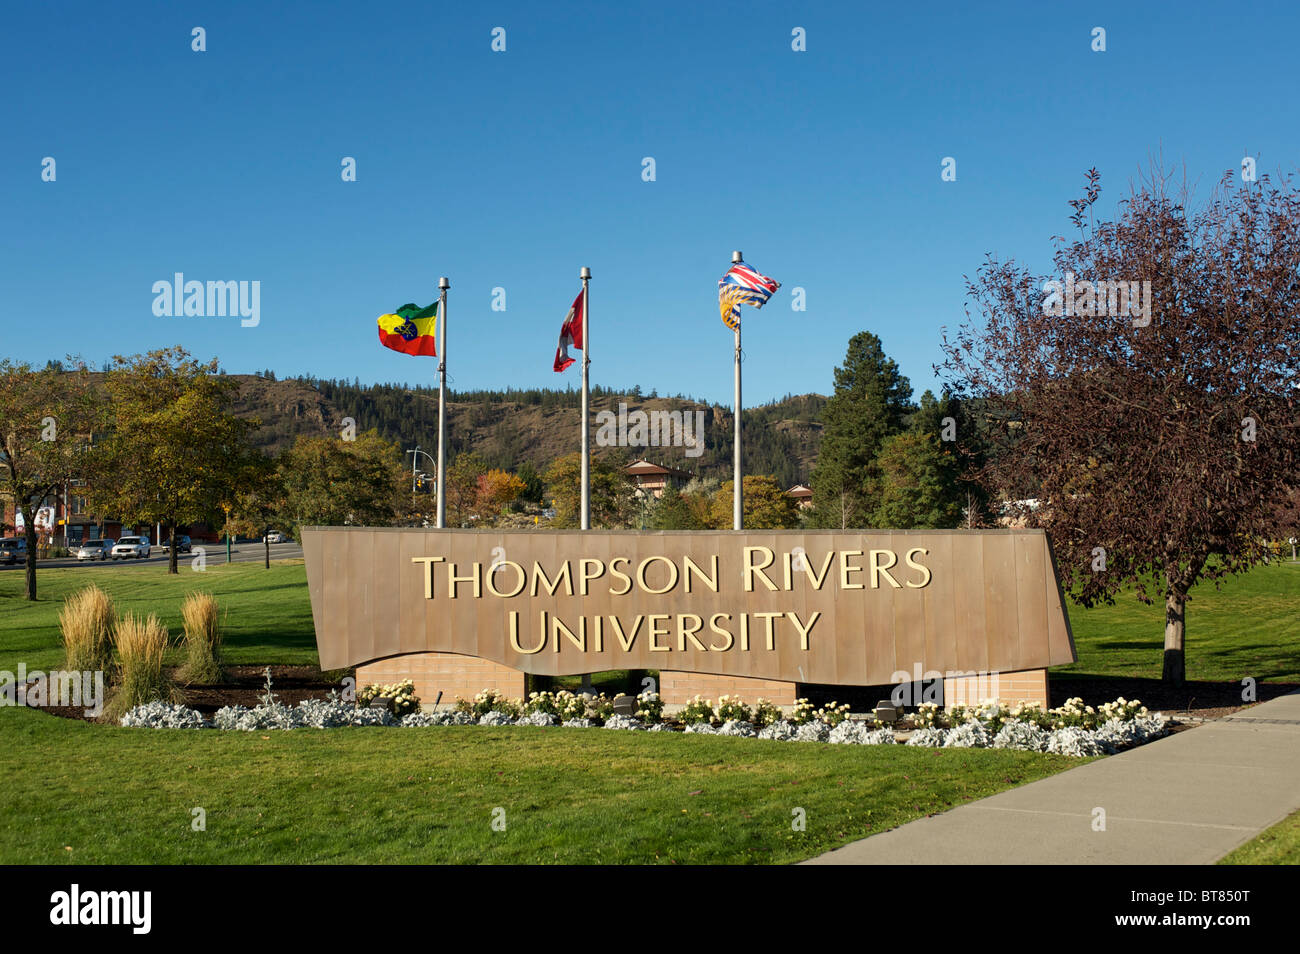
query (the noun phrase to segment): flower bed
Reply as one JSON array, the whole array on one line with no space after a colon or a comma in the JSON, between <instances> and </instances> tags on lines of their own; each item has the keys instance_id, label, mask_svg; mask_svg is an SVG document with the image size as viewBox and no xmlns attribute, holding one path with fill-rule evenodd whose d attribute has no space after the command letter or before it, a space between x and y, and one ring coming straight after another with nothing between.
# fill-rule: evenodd
<instances>
[{"instance_id":1,"label":"flower bed","mask_svg":"<svg viewBox=\"0 0 1300 954\"><path fill-rule=\"evenodd\" d=\"M613 701L603 696L582 696L571 693L535 693L525 700L511 700L493 691L482 692L473 700L458 700L455 709L439 712L408 711L405 715L344 702L335 694L289 706L277 702L269 690L263 703L252 707L228 706L217 711L211 720L184 706L158 701L134 707L120 719L125 727L255 731L354 726L419 727L468 725L575 728L667 732L845 745L903 744L939 748L1000 748L1083 757L1109 754L1162 737L1169 731L1164 715L1150 713L1138 702L1121 699L1093 709L1074 699L1051 711L1029 702L1012 707L993 701L943 712L935 706L921 706L912 721L918 728L903 734L872 719L851 719L845 706L828 705L816 711L806 700L798 700L788 717L762 699L753 709L725 696L718 707L697 696L679 714L676 723L665 721L658 697L647 694L638 699L635 716L613 713Z\"/></svg>"}]
</instances>

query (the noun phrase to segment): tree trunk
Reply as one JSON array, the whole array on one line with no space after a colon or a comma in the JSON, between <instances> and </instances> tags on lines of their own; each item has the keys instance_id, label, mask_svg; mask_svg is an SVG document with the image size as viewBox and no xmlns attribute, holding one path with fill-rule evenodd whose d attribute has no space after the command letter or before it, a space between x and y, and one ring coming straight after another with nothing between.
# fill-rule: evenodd
<instances>
[{"instance_id":1,"label":"tree trunk","mask_svg":"<svg viewBox=\"0 0 1300 954\"><path fill-rule=\"evenodd\" d=\"M24 508L24 535L27 543L26 564L26 599L34 602L37 598L36 574L37 552L37 534L32 515L27 513L27 508Z\"/></svg>"},{"instance_id":2,"label":"tree trunk","mask_svg":"<svg viewBox=\"0 0 1300 954\"><path fill-rule=\"evenodd\" d=\"M1185 631L1186 593L1171 587L1167 592L1166 603L1166 617L1162 680L1168 685L1181 686L1185 679Z\"/></svg>"},{"instance_id":3,"label":"tree trunk","mask_svg":"<svg viewBox=\"0 0 1300 954\"><path fill-rule=\"evenodd\" d=\"M177 526L176 521L172 521L167 524L170 539L169 554L169 568L168 573L172 575L178 574L178 541L176 532Z\"/></svg>"}]
</instances>

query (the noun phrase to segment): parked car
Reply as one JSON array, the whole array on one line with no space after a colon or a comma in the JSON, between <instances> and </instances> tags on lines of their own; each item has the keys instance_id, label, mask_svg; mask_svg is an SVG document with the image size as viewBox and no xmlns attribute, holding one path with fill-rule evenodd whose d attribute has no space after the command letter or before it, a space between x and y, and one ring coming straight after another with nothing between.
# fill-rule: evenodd
<instances>
[{"instance_id":1,"label":"parked car","mask_svg":"<svg viewBox=\"0 0 1300 954\"><path fill-rule=\"evenodd\" d=\"M0 563L12 564L26 560L27 548L25 538L10 538L0 539Z\"/></svg>"},{"instance_id":2,"label":"parked car","mask_svg":"<svg viewBox=\"0 0 1300 954\"><path fill-rule=\"evenodd\" d=\"M112 547L110 555L113 560L132 558L142 559L150 557L151 547L149 538L141 536L124 536Z\"/></svg>"},{"instance_id":3,"label":"parked car","mask_svg":"<svg viewBox=\"0 0 1300 954\"><path fill-rule=\"evenodd\" d=\"M192 552L192 547L190 537L186 535L181 535L178 540L177 549L177 553L188 553ZM170 549L171 543L168 541L161 544L161 549L167 553Z\"/></svg>"},{"instance_id":4,"label":"parked car","mask_svg":"<svg viewBox=\"0 0 1300 954\"><path fill-rule=\"evenodd\" d=\"M269 544L275 544L287 542L287 538L281 531L269 531L265 538L265 542Z\"/></svg>"},{"instance_id":5,"label":"parked car","mask_svg":"<svg viewBox=\"0 0 1300 954\"><path fill-rule=\"evenodd\" d=\"M86 541L78 547L74 548L73 553L78 561L95 560L107 560L116 542L108 537L104 539Z\"/></svg>"}]
</instances>

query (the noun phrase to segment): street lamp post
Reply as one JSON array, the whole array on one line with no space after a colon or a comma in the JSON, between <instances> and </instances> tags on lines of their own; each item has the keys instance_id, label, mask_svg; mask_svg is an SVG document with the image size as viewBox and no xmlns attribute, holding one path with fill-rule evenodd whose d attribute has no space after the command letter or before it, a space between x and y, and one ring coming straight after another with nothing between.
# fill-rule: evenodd
<instances>
[{"instance_id":1,"label":"street lamp post","mask_svg":"<svg viewBox=\"0 0 1300 954\"><path fill-rule=\"evenodd\" d=\"M227 564L231 563L231 539L229 522L229 517L232 505L224 502L221 506L225 513L226 547ZM175 546L175 540L172 541L173 549Z\"/></svg>"}]
</instances>

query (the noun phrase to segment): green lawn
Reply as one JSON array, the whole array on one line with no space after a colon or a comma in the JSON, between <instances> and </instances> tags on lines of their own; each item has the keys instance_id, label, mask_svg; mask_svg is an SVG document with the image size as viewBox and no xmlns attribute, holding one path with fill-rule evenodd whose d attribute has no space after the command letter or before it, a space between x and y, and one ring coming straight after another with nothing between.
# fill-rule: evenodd
<instances>
[{"instance_id":1,"label":"green lawn","mask_svg":"<svg viewBox=\"0 0 1300 954\"><path fill-rule=\"evenodd\" d=\"M0 863L69 864L140 863L729 863L793 861L1080 763L1063 757L1013 751L834 745L574 729L455 727L421 729L375 728L266 732L133 730L62 720L28 709L0 709L0 769L7 789L0 803ZM191 831L192 808L206 810L207 831ZM506 831L494 831L490 823L495 807L505 809ZM806 831L791 830L796 807L806 812Z\"/></svg>"},{"instance_id":2,"label":"green lawn","mask_svg":"<svg viewBox=\"0 0 1300 954\"><path fill-rule=\"evenodd\" d=\"M1296 812L1260 834L1219 861L1224 865L1300 864L1300 812Z\"/></svg>"},{"instance_id":3,"label":"green lawn","mask_svg":"<svg viewBox=\"0 0 1300 954\"><path fill-rule=\"evenodd\" d=\"M1225 579L1217 591L1212 583L1195 587L1188 602L1186 649L1187 680L1195 681L1234 682L1249 674L1259 681L1300 682L1300 563L1283 562L1256 568L1249 573ZM1076 664L1051 670L1053 675L1091 675L1157 678L1161 676L1164 619L1163 600L1147 607L1129 593L1117 597L1115 605L1085 609L1067 602L1079 660Z\"/></svg>"},{"instance_id":4,"label":"green lawn","mask_svg":"<svg viewBox=\"0 0 1300 954\"><path fill-rule=\"evenodd\" d=\"M131 730L64 720L26 709L0 708L0 766L7 795L0 803L0 863L489 862L781 862L805 858L843 843L1080 764L1060 757L1024 752L840 746L583 730L466 727L241 733ZM123 610L158 613L176 634L181 600L194 589L211 590L226 612L226 660L235 663L313 664L316 654L303 566L286 560L267 570L256 564L219 565L170 577L158 567L41 569L39 602L23 601L21 572L0 572L0 669L55 667L62 662L56 619L63 598L91 578L114 596ZM1262 679L1295 680L1300 676L1293 622L1300 617L1300 566L1280 564L1196 592L1189 613L1189 679L1234 680L1245 670ZM1141 606L1129 596L1113 607L1071 611L1081 661L1065 672L1159 676L1161 633L1160 608ZM1300 824L1294 817L1229 857L1294 860ZM207 811L207 832L190 831L191 808ZM794 808L807 810L807 831L795 833L790 825ZM505 809L506 832L493 831L490 821L494 807Z\"/></svg>"},{"instance_id":5,"label":"green lawn","mask_svg":"<svg viewBox=\"0 0 1300 954\"><path fill-rule=\"evenodd\" d=\"M16 570L0 572L0 670L16 671L17 662L25 662L29 670L54 668L63 662L57 619L65 597L92 581L114 597L120 612L157 613L175 638L181 631L180 606L187 594L201 589L214 593L224 613L224 661L233 664L316 664L318 660L303 562L299 560L273 562L269 570L259 563L211 564L204 572L196 572L183 562L179 574L170 576L162 566L124 567L75 567L38 570L38 601L26 602L23 573ZM173 650L171 662L180 663L179 650Z\"/></svg>"}]
</instances>

